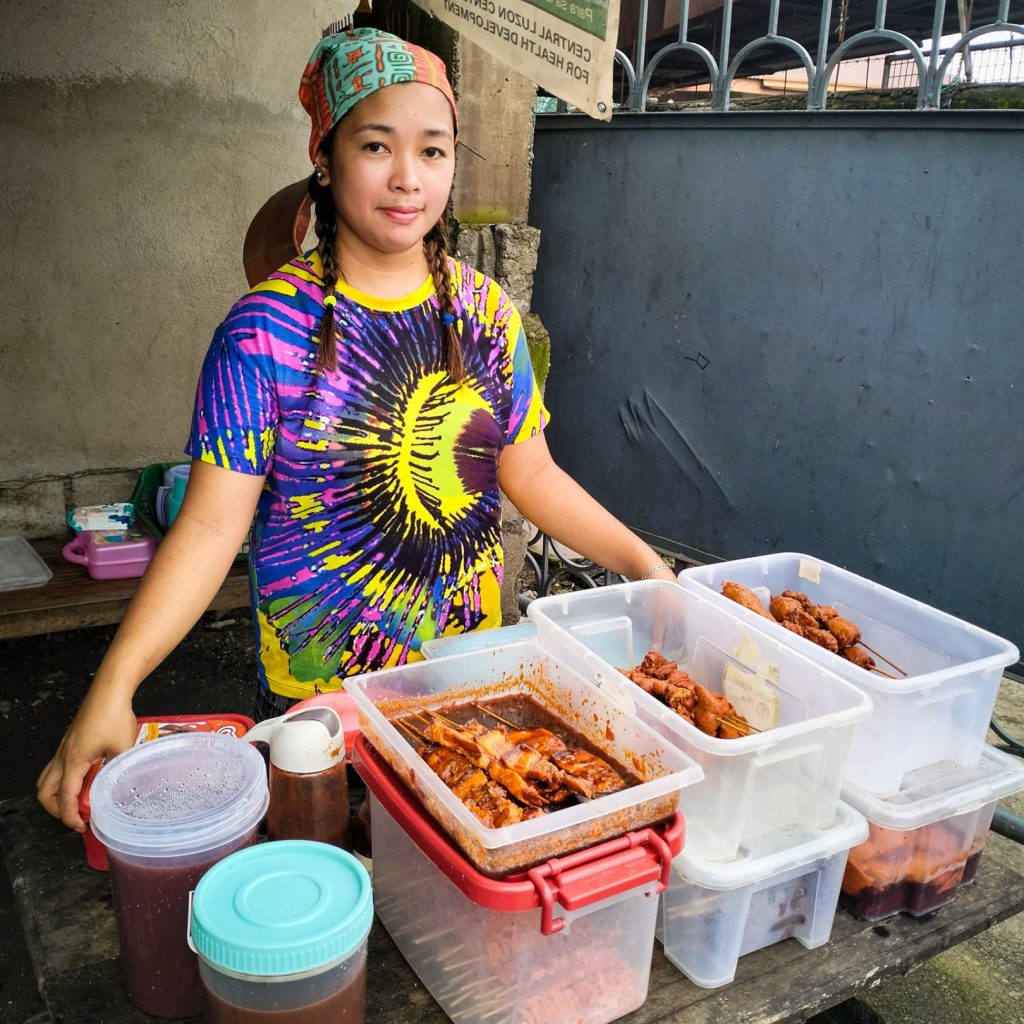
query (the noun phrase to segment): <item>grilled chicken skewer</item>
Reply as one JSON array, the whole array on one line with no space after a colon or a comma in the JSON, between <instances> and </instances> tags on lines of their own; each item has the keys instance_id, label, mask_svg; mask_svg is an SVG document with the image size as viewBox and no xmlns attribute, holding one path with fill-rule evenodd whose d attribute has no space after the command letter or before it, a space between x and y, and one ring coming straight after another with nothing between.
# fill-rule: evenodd
<instances>
[{"instance_id":1,"label":"grilled chicken skewer","mask_svg":"<svg viewBox=\"0 0 1024 1024\"><path fill-rule=\"evenodd\" d=\"M725 596L747 608L769 619L774 621L773 616L766 610L757 595L750 588L735 582L727 581L722 583L722 592Z\"/></svg>"}]
</instances>

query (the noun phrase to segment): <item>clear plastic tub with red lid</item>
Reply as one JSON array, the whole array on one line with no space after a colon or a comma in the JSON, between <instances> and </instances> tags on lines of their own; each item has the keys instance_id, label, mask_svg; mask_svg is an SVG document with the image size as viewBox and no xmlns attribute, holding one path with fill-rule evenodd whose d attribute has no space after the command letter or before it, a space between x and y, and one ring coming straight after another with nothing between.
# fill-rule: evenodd
<instances>
[{"instance_id":1,"label":"clear plastic tub with red lid","mask_svg":"<svg viewBox=\"0 0 1024 1024\"><path fill-rule=\"evenodd\" d=\"M636 1009L646 1000L659 898L668 880L673 857L682 849L684 825L679 813L666 823L633 832L505 878L495 879L480 873L455 846L381 758L361 737L354 746L353 763L368 787L373 831L375 912L417 975L455 1024L472 1024L484 1020L498 1024L605 1024Z\"/></svg>"},{"instance_id":2,"label":"clear plastic tub with red lid","mask_svg":"<svg viewBox=\"0 0 1024 1024\"><path fill-rule=\"evenodd\" d=\"M638 719L624 714L620 706L570 666L533 643L525 642L373 672L346 680L346 688L358 707L362 735L411 789L478 870L495 878L669 818L679 808L681 791L704 775L694 759ZM500 827L490 827L477 818L428 765L407 735L392 721L403 716L436 712L454 715L453 706L486 704L507 698L531 700L601 757L631 773L638 781L632 785Z\"/></svg>"}]
</instances>

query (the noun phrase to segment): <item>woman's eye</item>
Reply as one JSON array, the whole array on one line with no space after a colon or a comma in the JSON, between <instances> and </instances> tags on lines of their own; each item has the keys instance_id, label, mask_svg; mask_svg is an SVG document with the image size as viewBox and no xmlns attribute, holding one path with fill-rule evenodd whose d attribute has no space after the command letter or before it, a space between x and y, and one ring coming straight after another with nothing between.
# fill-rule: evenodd
<instances>
[{"instance_id":1,"label":"woman's eye","mask_svg":"<svg viewBox=\"0 0 1024 1024\"><path fill-rule=\"evenodd\" d=\"M428 147L423 153L430 159L436 159L444 157L444 151L436 147Z\"/></svg>"},{"instance_id":2,"label":"woman's eye","mask_svg":"<svg viewBox=\"0 0 1024 1024\"><path fill-rule=\"evenodd\" d=\"M380 153L385 151L385 147L383 143L379 142L370 142L365 145L365 150L371 153Z\"/></svg>"}]
</instances>

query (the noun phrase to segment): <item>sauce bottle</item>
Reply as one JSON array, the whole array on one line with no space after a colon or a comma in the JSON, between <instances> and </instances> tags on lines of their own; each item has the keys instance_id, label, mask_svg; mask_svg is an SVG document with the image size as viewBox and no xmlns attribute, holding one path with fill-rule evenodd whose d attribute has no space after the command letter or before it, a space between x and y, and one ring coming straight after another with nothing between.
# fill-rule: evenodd
<instances>
[{"instance_id":1,"label":"sauce bottle","mask_svg":"<svg viewBox=\"0 0 1024 1024\"><path fill-rule=\"evenodd\" d=\"M259 723L246 734L246 741L264 741L269 744L270 767L269 783L270 801L267 817L267 835L269 840L298 839L323 842L351 851L348 787L345 762L345 740L340 717L332 708L315 707L296 711Z\"/></svg>"}]
</instances>

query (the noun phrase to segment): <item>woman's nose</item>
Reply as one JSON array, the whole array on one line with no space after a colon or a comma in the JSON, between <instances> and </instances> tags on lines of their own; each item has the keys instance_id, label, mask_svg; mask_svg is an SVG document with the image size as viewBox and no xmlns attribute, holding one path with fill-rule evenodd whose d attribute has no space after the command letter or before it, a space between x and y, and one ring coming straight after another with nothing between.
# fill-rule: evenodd
<instances>
[{"instance_id":1,"label":"woman's nose","mask_svg":"<svg viewBox=\"0 0 1024 1024\"><path fill-rule=\"evenodd\" d=\"M392 189L408 192L418 191L420 186L419 177L414 154L397 154L392 164L391 185Z\"/></svg>"}]
</instances>

